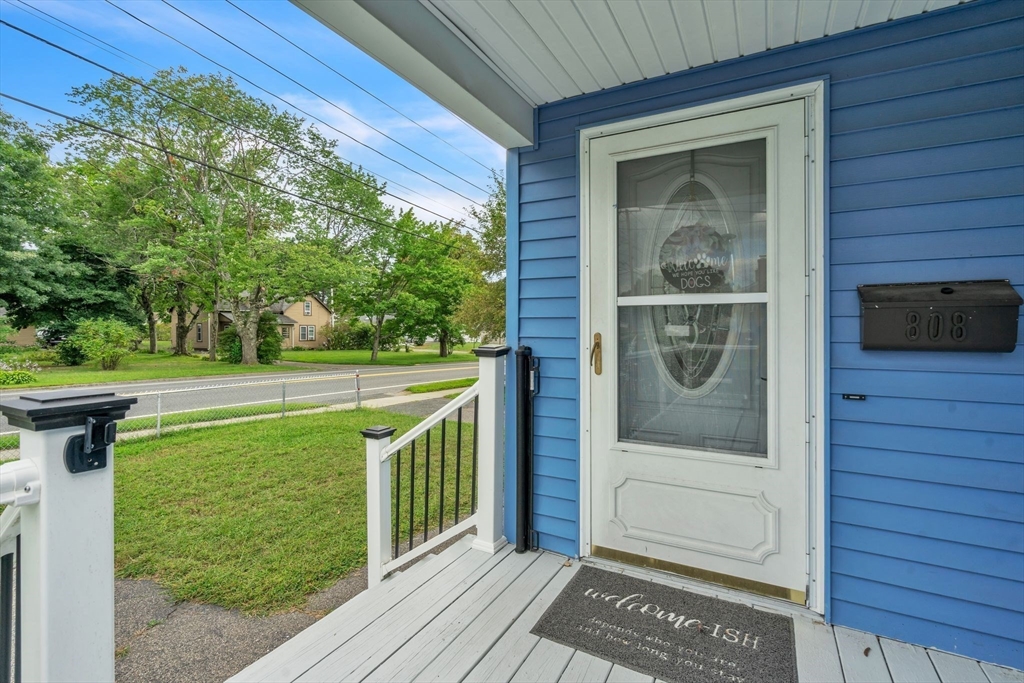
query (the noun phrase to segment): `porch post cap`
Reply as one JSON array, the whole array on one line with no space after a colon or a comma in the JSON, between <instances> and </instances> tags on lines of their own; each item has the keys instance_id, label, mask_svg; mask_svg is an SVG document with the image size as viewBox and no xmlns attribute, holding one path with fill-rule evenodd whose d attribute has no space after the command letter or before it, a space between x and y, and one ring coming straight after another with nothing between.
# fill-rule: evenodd
<instances>
[{"instance_id":1,"label":"porch post cap","mask_svg":"<svg viewBox=\"0 0 1024 683\"><path fill-rule=\"evenodd\" d=\"M100 389L86 390L60 390L22 394L15 398L0 401L0 408L12 426L32 431L41 431L85 425L87 417L101 417L116 420L123 419L131 406L139 402L136 397L122 396Z\"/></svg>"},{"instance_id":2,"label":"porch post cap","mask_svg":"<svg viewBox=\"0 0 1024 683\"><path fill-rule=\"evenodd\" d=\"M507 355L511 350L509 346L505 345L489 345L475 348L473 352L477 357L486 358L494 358Z\"/></svg>"},{"instance_id":3,"label":"porch post cap","mask_svg":"<svg viewBox=\"0 0 1024 683\"><path fill-rule=\"evenodd\" d=\"M377 440L390 437L397 431L396 428L387 426L380 425L367 428L361 431L361 434L367 439L373 439Z\"/></svg>"}]
</instances>

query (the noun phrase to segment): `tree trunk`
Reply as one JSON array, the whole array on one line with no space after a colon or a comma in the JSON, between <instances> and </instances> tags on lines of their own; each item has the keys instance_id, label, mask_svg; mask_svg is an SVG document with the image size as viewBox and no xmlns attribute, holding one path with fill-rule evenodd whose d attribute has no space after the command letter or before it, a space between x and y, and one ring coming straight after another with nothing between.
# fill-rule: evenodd
<instances>
[{"instance_id":1,"label":"tree trunk","mask_svg":"<svg viewBox=\"0 0 1024 683\"><path fill-rule=\"evenodd\" d=\"M236 331L240 340L242 355L241 365L258 365L258 341L257 337L260 312L251 310L242 314L240 307L233 305L233 311Z\"/></svg>"},{"instance_id":2,"label":"tree trunk","mask_svg":"<svg viewBox=\"0 0 1024 683\"><path fill-rule=\"evenodd\" d=\"M219 282L215 282L214 287L214 299L213 312L209 319L208 326L208 333L209 337L208 346L208 359L211 361L216 361L217 345L219 329Z\"/></svg>"},{"instance_id":3,"label":"tree trunk","mask_svg":"<svg viewBox=\"0 0 1024 683\"><path fill-rule=\"evenodd\" d=\"M377 360L380 346L383 322L383 317L375 320L374 325L374 335L370 362L374 362Z\"/></svg>"},{"instance_id":4,"label":"tree trunk","mask_svg":"<svg viewBox=\"0 0 1024 683\"><path fill-rule=\"evenodd\" d=\"M447 332L442 331L439 336L439 343L440 357L444 358L448 357L449 353L449 336Z\"/></svg>"},{"instance_id":5,"label":"tree trunk","mask_svg":"<svg viewBox=\"0 0 1024 683\"><path fill-rule=\"evenodd\" d=\"M157 323L155 312L153 309L152 301L146 291L145 285L140 288L139 299L146 317L148 329L149 343L149 353L153 354L157 353L157 331L156 327Z\"/></svg>"},{"instance_id":6,"label":"tree trunk","mask_svg":"<svg viewBox=\"0 0 1024 683\"><path fill-rule=\"evenodd\" d=\"M256 365L259 363L258 354L258 348L255 331L251 331L247 329L248 325L238 328L242 351L242 357L241 364L246 365Z\"/></svg>"},{"instance_id":7,"label":"tree trunk","mask_svg":"<svg viewBox=\"0 0 1024 683\"><path fill-rule=\"evenodd\" d=\"M175 317L175 347L173 353L175 355L188 355L188 337L191 327L188 321L189 314L188 303L185 297L183 283L176 284L176 293L174 310L176 314Z\"/></svg>"}]
</instances>

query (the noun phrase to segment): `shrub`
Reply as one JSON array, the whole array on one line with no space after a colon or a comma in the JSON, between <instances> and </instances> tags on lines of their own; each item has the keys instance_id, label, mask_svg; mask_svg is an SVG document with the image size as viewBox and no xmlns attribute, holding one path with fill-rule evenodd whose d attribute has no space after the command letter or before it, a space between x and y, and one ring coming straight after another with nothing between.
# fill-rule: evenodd
<instances>
[{"instance_id":1,"label":"shrub","mask_svg":"<svg viewBox=\"0 0 1024 683\"><path fill-rule=\"evenodd\" d=\"M281 357L282 347L282 338L278 330L277 320L275 315L269 312L263 312L257 327L257 359L260 364L272 364ZM242 364L242 345L236 329L233 324L218 334L217 353L220 359L233 364Z\"/></svg>"},{"instance_id":2,"label":"shrub","mask_svg":"<svg viewBox=\"0 0 1024 683\"><path fill-rule=\"evenodd\" d=\"M66 366L78 366L83 364L87 359L86 355L76 338L70 337L57 344L56 349L57 362L61 365Z\"/></svg>"},{"instance_id":3,"label":"shrub","mask_svg":"<svg viewBox=\"0 0 1024 683\"><path fill-rule=\"evenodd\" d=\"M10 324L5 316L0 316L0 356L13 351L15 347L9 340L10 337L15 334L16 330Z\"/></svg>"},{"instance_id":4,"label":"shrub","mask_svg":"<svg viewBox=\"0 0 1024 683\"><path fill-rule=\"evenodd\" d=\"M329 325L323 326L320 331L321 337L324 341L324 348L331 350L366 350L372 348L373 338L373 327L368 323L355 319L339 322L333 326ZM381 350L397 350L401 344L401 340L398 334L391 332L385 327L381 341Z\"/></svg>"},{"instance_id":5,"label":"shrub","mask_svg":"<svg viewBox=\"0 0 1024 683\"><path fill-rule=\"evenodd\" d=\"M31 361L0 361L0 386L13 386L27 384L34 382L36 373L40 372L40 367Z\"/></svg>"},{"instance_id":6,"label":"shrub","mask_svg":"<svg viewBox=\"0 0 1024 683\"><path fill-rule=\"evenodd\" d=\"M41 348L30 351L24 355L25 359L41 365L48 365L50 366L60 364L60 359L57 351L52 349Z\"/></svg>"},{"instance_id":7,"label":"shrub","mask_svg":"<svg viewBox=\"0 0 1024 683\"><path fill-rule=\"evenodd\" d=\"M78 326L72 338L89 360L99 360L102 370L115 370L123 359L133 354L140 337L138 330L119 320L113 319L83 320Z\"/></svg>"}]
</instances>

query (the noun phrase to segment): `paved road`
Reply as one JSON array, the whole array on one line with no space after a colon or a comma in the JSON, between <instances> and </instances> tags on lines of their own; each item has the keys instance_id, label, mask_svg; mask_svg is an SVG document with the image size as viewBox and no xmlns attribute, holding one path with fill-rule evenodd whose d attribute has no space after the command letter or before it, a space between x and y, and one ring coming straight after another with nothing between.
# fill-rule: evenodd
<instances>
[{"instance_id":1,"label":"paved road","mask_svg":"<svg viewBox=\"0 0 1024 683\"><path fill-rule=\"evenodd\" d=\"M222 407L240 410L247 406L280 405L283 393L287 404L300 403L336 404L355 402L355 371L359 372L360 396L364 399L394 395L406 389L408 385L477 376L477 362L459 363L431 364L413 367L379 366L364 368L345 366L313 370L308 373L271 373L230 378L218 377L139 382L102 385L104 390L137 397L139 401L128 414L130 418L156 415L158 402L163 415L177 412ZM14 431L0 415L0 433Z\"/></svg>"}]
</instances>

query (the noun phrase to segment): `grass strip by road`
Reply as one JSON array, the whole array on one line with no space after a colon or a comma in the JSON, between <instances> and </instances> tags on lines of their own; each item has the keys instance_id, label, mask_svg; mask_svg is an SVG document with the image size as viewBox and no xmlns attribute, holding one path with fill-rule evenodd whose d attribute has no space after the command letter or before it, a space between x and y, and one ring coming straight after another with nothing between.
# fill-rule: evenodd
<instances>
[{"instance_id":1,"label":"grass strip by road","mask_svg":"<svg viewBox=\"0 0 1024 683\"><path fill-rule=\"evenodd\" d=\"M161 416L161 428L166 428L187 425L197 425L224 420L255 416L280 414L282 410L280 402L254 405L223 407L170 413ZM155 415L133 418L128 418L118 422L118 433L129 433L156 429L157 419ZM20 436L17 432L8 434L0 434L0 450L18 449L20 442ZM289 413L325 407L325 403L304 402L286 403L285 413Z\"/></svg>"},{"instance_id":2,"label":"grass strip by road","mask_svg":"<svg viewBox=\"0 0 1024 683\"><path fill-rule=\"evenodd\" d=\"M312 363L367 366L377 365L406 366L431 363L462 362L472 362L476 360L475 356L467 352L457 352L443 358L435 353L414 351L406 352L379 352L377 361L370 361L371 352L362 350L344 350L340 351L324 350L287 350L282 353L282 360L306 363Z\"/></svg>"},{"instance_id":3,"label":"grass strip by road","mask_svg":"<svg viewBox=\"0 0 1024 683\"><path fill-rule=\"evenodd\" d=\"M10 433L0 434L0 451L15 449L19 448L20 440L20 434L16 432L14 433Z\"/></svg>"},{"instance_id":4,"label":"grass strip by road","mask_svg":"<svg viewBox=\"0 0 1024 683\"><path fill-rule=\"evenodd\" d=\"M374 409L292 416L286 420L269 420L174 432L158 440L148 437L119 444L115 450L115 544L117 576L154 579L170 590L175 599L212 603L258 615L303 606L307 595L323 589L366 562L365 444L360 429L384 423L398 428L399 435L415 426L421 419ZM446 432L445 511L439 509L440 430L433 430L430 468L431 494L427 520L435 529L438 518L454 516L454 488L459 483L461 515L469 513L471 479L472 425L465 424L462 433L462 465L459 482L454 478L455 428ZM402 485L401 530L403 543L408 536L410 454L407 449L392 465L393 484L400 468ZM420 439L416 462L413 529L421 539L423 526L424 443Z\"/></svg>"},{"instance_id":5,"label":"grass strip by road","mask_svg":"<svg viewBox=\"0 0 1024 683\"><path fill-rule=\"evenodd\" d=\"M184 425L192 425L244 417L279 414L283 411L279 400L268 404L222 407L170 413L161 416L161 427L168 427ZM131 432L156 429L156 415L121 420L118 425L119 432ZM286 403L285 412L303 411L323 407L328 404L309 402Z\"/></svg>"},{"instance_id":6,"label":"grass strip by road","mask_svg":"<svg viewBox=\"0 0 1024 683\"><path fill-rule=\"evenodd\" d=\"M219 361L212 361L196 356L174 356L165 352L154 354L139 353L125 360L117 370L107 371L100 369L97 363L89 363L75 367L56 366L43 368L33 383L4 389L29 391L42 387L134 381L245 374L258 374L270 372L302 372L301 368L283 365L267 365L245 366Z\"/></svg>"},{"instance_id":7,"label":"grass strip by road","mask_svg":"<svg viewBox=\"0 0 1024 683\"><path fill-rule=\"evenodd\" d=\"M429 383L412 385L407 388L407 391L414 394L427 393L437 391L470 387L478 381L477 377L465 378L441 381Z\"/></svg>"}]
</instances>

